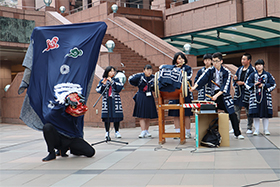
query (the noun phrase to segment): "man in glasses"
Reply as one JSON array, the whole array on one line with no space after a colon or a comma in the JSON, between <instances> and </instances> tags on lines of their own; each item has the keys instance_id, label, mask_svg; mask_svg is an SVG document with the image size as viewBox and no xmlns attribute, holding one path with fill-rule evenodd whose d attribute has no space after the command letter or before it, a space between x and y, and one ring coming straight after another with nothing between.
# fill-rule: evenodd
<instances>
[{"instance_id":1,"label":"man in glasses","mask_svg":"<svg viewBox=\"0 0 280 187\"><path fill-rule=\"evenodd\" d=\"M211 99L217 103L217 108L223 110L230 115L229 116L229 117L232 124L232 128L234 129L234 135L239 139L244 139L244 137L241 133L239 129L239 122L236 113L235 113L233 101L230 92L231 75L230 71L226 68L222 66L223 61L221 52L217 52L212 55L212 59L213 67L207 69L199 78L196 82L194 86L190 89L190 91L194 91L196 89L200 89L206 84L210 84L211 88Z\"/></svg>"}]
</instances>

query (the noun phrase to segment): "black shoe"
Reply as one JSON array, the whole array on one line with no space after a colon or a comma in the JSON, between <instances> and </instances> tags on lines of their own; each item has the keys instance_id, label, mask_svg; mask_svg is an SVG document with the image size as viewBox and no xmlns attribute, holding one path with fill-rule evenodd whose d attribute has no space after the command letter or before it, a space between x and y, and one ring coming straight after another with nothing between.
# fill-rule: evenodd
<instances>
[{"instance_id":1,"label":"black shoe","mask_svg":"<svg viewBox=\"0 0 280 187\"><path fill-rule=\"evenodd\" d=\"M54 151L50 152L49 152L48 156L42 159L43 162L50 161L56 159L56 155Z\"/></svg>"}]
</instances>

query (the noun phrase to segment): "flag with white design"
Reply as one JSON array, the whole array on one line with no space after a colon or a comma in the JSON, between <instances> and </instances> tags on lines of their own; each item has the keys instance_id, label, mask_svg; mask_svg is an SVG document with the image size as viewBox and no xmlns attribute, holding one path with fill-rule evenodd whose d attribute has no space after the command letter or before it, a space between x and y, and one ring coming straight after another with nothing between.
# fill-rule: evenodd
<instances>
[{"instance_id":1,"label":"flag with white design","mask_svg":"<svg viewBox=\"0 0 280 187\"><path fill-rule=\"evenodd\" d=\"M33 59L32 68L29 86L27 90L28 99L31 107L38 116L43 124L48 123L52 123L56 128L61 133L71 137L82 137L83 120L83 116L79 117L74 117L65 113L64 99L67 95L74 92L86 96L85 100L86 100L90 90L94 71L96 66L102 41L108 26L103 22L93 22L91 23L85 23L53 26L37 27L33 30L31 37L31 45L33 45Z\"/></svg>"}]
</instances>

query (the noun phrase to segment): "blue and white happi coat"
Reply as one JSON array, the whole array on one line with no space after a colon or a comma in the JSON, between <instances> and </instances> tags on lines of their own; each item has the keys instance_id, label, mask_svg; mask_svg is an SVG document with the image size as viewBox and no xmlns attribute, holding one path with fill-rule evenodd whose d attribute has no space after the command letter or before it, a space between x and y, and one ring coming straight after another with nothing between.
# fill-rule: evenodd
<instances>
[{"instance_id":1,"label":"blue and white happi coat","mask_svg":"<svg viewBox=\"0 0 280 187\"><path fill-rule=\"evenodd\" d=\"M110 111L109 116L110 119L118 118L121 119L123 118L123 110L120 96L119 94L122 90L124 85L123 84L118 78L112 78L112 82L107 81L106 85L102 83L102 78L100 81L96 89L97 92L101 94L103 93L102 102L102 111L101 118L104 119L108 118L108 110ZM108 90L106 90L103 94L104 89L105 89L107 84L110 84L112 88L112 93L110 97L112 98L112 105L108 104L109 102L108 94ZM108 107L109 105L110 109Z\"/></svg>"},{"instance_id":2,"label":"blue and white happi coat","mask_svg":"<svg viewBox=\"0 0 280 187\"><path fill-rule=\"evenodd\" d=\"M177 69L179 69L179 71L183 72L183 71L187 72L187 81L189 81L192 86L192 84L191 80L193 73L192 68L189 66L184 64L184 65L179 68L174 65L173 66ZM184 98L184 102L187 103L191 103L191 102L193 99L193 94L188 89L188 92L187 97ZM170 109L168 113L169 116L179 116L179 110L176 110ZM191 116L192 114L191 109L186 108L185 111L185 116ZM175 100L169 100L168 104L179 104L179 99ZM181 78L181 83L182 81L183 75ZM179 89L182 87L180 86L178 89Z\"/></svg>"},{"instance_id":3,"label":"blue and white happi coat","mask_svg":"<svg viewBox=\"0 0 280 187\"><path fill-rule=\"evenodd\" d=\"M235 112L234 109L233 100L230 94L231 73L228 69L222 66L221 65L220 74L220 78L219 82L216 82L219 86L220 84L220 91L222 91L223 92L224 104L229 114L231 114ZM214 96L215 92L215 84L214 84L210 81L214 81L215 83L216 72L215 66L210 68L208 68L199 78L196 83L198 85L197 90L201 89L202 87L208 83L209 87L211 87L211 96Z\"/></svg>"},{"instance_id":4,"label":"blue and white happi coat","mask_svg":"<svg viewBox=\"0 0 280 187\"><path fill-rule=\"evenodd\" d=\"M211 84L206 83L205 86L204 86L200 89L198 91L198 100L205 101L211 101L211 98L205 96L205 94L211 95L211 87L209 85ZM205 72L206 68L204 67L202 68L198 71L194 81L196 83L200 76Z\"/></svg>"},{"instance_id":5,"label":"blue and white happi coat","mask_svg":"<svg viewBox=\"0 0 280 187\"><path fill-rule=\"evenodd\" d=\"M249 110L249 114L257 114L264 111L270 115L271 117L273 113L271 92L276 88L275 78L274 80L274 78L270 73L263 70L262 74L260 75L256 72L252 73L248 78L245 84L246 88L250 91ZM255 83L260 82L264 85L263 86L262 88L258 88L255 84ZM262 103L264 103L266 107L260 107L263 106Z\"/></svg>"},{"instance_id":6,"label":"blue and white happi coat","mask_svg":"<svg viewBox=\"0 0 280 187\"><path fill-rule=\"evenodd\" d=\"M237 77L237 81L233 80L233 86L235 91L234 96L234 105L243 106L247 108L248 108L249 104L250 92L245 86L239 86L236 82L241 79L241 74L243 70L244 66L240 66L242 67L239 67L235 74ZM250 74L256 71L254 67L250 64L250 65L246 71L244 79L244 81L245 83L247 79L250 75Z\"/></svg>"},{"instance_id":7,"label":"blue and white happi coat","mask_svg":"<svg viewBox=\"0 0 280 187\"><path fill-rule=\"evenodd\" d=\"M187 80L191 82L190 78L191 79L193 72L190 66L186 65L184 65L180 68L175 65L161 65L159 69L159 75L158 82L159 90L162 91L169 92L173 92L177 89L180 89L183 77L183 71L187 72Z\"/></svg>"},{"instance_id":8,"label":"blue and white happi coat","mask_svg":"<svg viewBox=\"0 0 280 187\"><path fill-rule=\"evenodd\" d=\"M159 90L162 91L169 92L173 92L177 89L180 89L181 87L182 80L183 76L181 69L177 67L174 65L163 65L159 67L159 75L158 82Z\"/></svg>"}]
</instances>

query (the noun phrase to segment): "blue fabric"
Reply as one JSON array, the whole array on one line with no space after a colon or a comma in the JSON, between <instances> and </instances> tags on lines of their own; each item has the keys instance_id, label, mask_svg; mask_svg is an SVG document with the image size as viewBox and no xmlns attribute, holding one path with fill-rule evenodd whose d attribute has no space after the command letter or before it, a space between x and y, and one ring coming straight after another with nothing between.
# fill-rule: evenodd
<instances>
[{"instance_id":1,"label":"blue fabric","mask_svg":"<svg viewBox=\"0 0 280 187\"><path fill-rule=\"evenodd\" d=\"M33 59L32 70L30 80L30 84L27 91L31 106L39 117L43 124L50 123L61 133L69 137L83 137L83 116L77 117L73 117L65 112L64 100L65 96L72 92L78 92L85 96L87 96L90 90L89 84L95 69L99 54L101 43L107 29L107 25L103 22L96 22L92 23L86 23L65 25L38 27L34 28L31 38L31 43L33 46Z\"/></svg>"},{"instance_id":2,"label":"blue fabric","mask_svg":"<svg viewBox=\"0 0 280 187\"><path fill-rule=\"evenodd\" d=\"M239 86L236 82L238 81L233 80L233 86L235 91L234 96L234 105L243 106L247 108L248 108L249 104L250 94L249 90L244 86ZM246 71L244 79L240 81L246 82L247 78L251 75L250 74L256 71L254 67L250 64L250 65ZM242 66L238 68L235 75L237 76L237 80L240 80L241 78L241 74L243 70L244 66Z\"/></svg>"}]
</instances>

